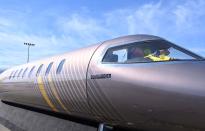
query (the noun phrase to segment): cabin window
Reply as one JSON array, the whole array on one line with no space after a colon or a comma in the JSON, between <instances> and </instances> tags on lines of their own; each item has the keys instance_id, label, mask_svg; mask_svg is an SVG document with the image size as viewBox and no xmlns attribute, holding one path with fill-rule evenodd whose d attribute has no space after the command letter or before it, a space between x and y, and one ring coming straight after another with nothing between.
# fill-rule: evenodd
<instances>
[{"instance_id":1,"label":"cabin window","mask_svg":"<svg viewBox=\"0 0 205 131\"><path fill-rule=\"evenodd\" d=\"M202 59L201 57L193 53L175 45L167 41L163 40L151 40L149 41L137 42L129 44L113 47L108 49L102 61L104 63L137 63L156 62L175 61L191 60Z\"/></svg>"},{"instance_id":2,"label":"cabin window","mask_svg":"<svg viewBox=\"0 0 205 131\"><path fill-rule=\"evenodd\" d=\"M9 79L11 79L14 72L15 71L12 71L9 77Z\"/></svg>"},{"instance_id":3,"label":"cabin window","mask_svg":"<svg viewBox=\"0 0 205 131\"><path fill-rule=\"evenodd\" d=\"M31 76L35 68L35 66L33 66L30 71L28 75L28 77L32 77Z\"/></svg>"},{"instance_id":4,"label":"cabin window","mask_svg":"<svg viewBox=\"0 0 205 131\"><path fill-rule=\"evenodd\" d=\"M45 75L48 75L52 67L53 63L52 61L48 66L46 70Z\"/></svg>"},{"instance_id":5,"label":"cabin window","mask_svg":"<svg viewBox=\"0 0 205 131\"><path fill-rule=\"evenodd\" d=\"M21 77L20 76L23 70L22 68L19 72L17 77Z\"/></svg>"},{"instance_id":6,"label":"cabin window","mask_svg":"<svg viewBox=\"0 0 205 131\"><path fill-rule=\"evenodd\" d=\"M13 75L13 79L17 74L18 70L17 69Z\"/></svg>"},{"instance_id":7,"label":"cabin window","mask_svg":"<svg viewBox=\"0 0 205 131\"><path fill-rule=\"evenodd\" d=\"M56 73L58 74L61 73L61 72L63 68L64 62L65 64L65 59L63 59L58 66Z\"/></svg>"},{"instance_id":8,"label":"cabin window","mask_svg":"<svg viewBox=\"0 0 205 131\"><path fill-rule=\"evenodd\" d=\"M26 68L23 73L22 75L22 79L24 77L28 69L29 68Z\"/></svg>"},{"instance_id":9,"label":"cabin window","mask_svg":"<svg viewBox=\"0 0 205 131\"><path fill-rule=\"evenodd\" d=\"M39 75L41 72L43 65L44 64L40 65L37 71L36 76L40 76Z\"/></svg>"}]
</instances>

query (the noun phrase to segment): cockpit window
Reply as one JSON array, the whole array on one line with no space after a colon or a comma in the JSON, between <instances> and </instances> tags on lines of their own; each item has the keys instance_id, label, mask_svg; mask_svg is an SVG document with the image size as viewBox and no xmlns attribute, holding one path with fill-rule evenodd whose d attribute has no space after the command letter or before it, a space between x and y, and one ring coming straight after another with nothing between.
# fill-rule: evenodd
<instances>
[{"instance_id":1,"label":"cockpit window","mask_svg":"<svg viewBox=\"0 0 205 131\"><path fill-rule=\"evenodd\" d=\"M107 50L102 62L117 63L126 63L145 62L155 62L172 61L191 60L199 60L203 59L203 58L191 52L186 50L167 41L163 40L154 40L150 41L147 41L134 43L121 46L113 47Z\"/></svg>"},{"instance_id":2,"label":"cockpit window","mask_svg":"<svg viewBox=\"0 0 205 131\"><path fill-rule=\"evenodd\" d=\"M123 48L121 49L113 50L109 50L106 54L105 59L104 57L103 62L113 62L122 63L127 61L127 53L128 55L127 49Z\"/></svg>"}]
</instances>

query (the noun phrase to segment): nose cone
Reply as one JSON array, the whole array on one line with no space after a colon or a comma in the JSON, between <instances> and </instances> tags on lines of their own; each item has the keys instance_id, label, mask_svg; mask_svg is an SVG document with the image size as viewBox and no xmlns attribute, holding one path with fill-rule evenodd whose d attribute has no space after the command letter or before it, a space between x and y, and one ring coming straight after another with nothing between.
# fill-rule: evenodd
<instances>
[{"instance_id":1,"label":"nose cone","mask_svg":"<svg viewBox=\"0 0 205 131\"><path fill-rule=\"evenodd\" d=\"M172 91L179 93L195 95L205 96L205 61L182 61L178 62L175 62L166 64L162 64L159 66L152 68L153 69L152 72L149 77L150 77L149 81L151 82L153 87L156 88L163 90Z\"/></svg>"},{"instance_id":2,"label":"nose cone","mask_svg":"<svg viewBox=\"0 0 205 131\"><path fill-rule=\"evenodd\" d=\"M163 103L164 100L166 104L159 104L157 110L161 110L159 112L159 116L161 116L157 119L165 120L169 122L173 122L187 126L190 126L205 129L204 123L205 119L204 117L205 103L204 104L205 98L205 61L194 61L192 62L189 61L185 62L177 62L167 66L164 66L161 73L161 74L165 75L164 76L163 80L164 86L160 88L169 92L165 96L161 96L160 103ZM163 116L165 115L161 112L166 112L166 117Z\"/></svg>"},{"instance_id":3,"label":"nose cone","mask_svg":"<svg viewBox=\"0 0 205 131\"><path fill-rule=\"evenodd\" d=\"M191 95L196 95L205 96L205 61L197 61L195 62L188 62L181 64L176 65L175 71L175 78L173 78L172 84L174 83L176 84L175 86L179 89L177 90L184 93L193 94ZM173 75L174 77L174 74Z\"/></svg>"}]
</instances>

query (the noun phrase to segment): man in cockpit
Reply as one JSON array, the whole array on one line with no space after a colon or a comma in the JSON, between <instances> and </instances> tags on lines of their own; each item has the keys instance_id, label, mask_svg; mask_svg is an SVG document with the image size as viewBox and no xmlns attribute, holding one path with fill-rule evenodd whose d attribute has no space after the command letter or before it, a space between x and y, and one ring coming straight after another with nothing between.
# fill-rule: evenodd
<instances>
[{"instance_id":1,"label":"man in cockpit","mask_svg":"<svg viewBox=\"0 0 205 131\"><path fill-rule=\"evenodd\" d=\"M145 58L148 58L152 61L170 61L171 60L171 56L170 58L169 55L170 53L168 49L161 49L157 51L155 52L157 53L153 54L150 53L145 56Z\"/></svg>"},{"instance_id":2,"label":"man in cockpit","mask_svg":"<svg viewBox=\"0 0 205 131\"><path fill-rule=\"evenodd\" d=\"M127 62L144 62L145 57L144 59L144 53L143 49L142 49L138 47L131 47L129 50L128 54L128 58Z\"/></svg>"},{"instance_id":3,"label":"man in cockpit","mask_svg":"<svg viewBox=\"0 0 205 131\"><path fill-rule=\"evenodd\" d=\"M171 60L171 56L170 58L169 55L170 53L168 49L161 49L163 50L159 50L160 54L159 57L161 60L162 61L167 61Z\"/></svg>"}]
</instances>

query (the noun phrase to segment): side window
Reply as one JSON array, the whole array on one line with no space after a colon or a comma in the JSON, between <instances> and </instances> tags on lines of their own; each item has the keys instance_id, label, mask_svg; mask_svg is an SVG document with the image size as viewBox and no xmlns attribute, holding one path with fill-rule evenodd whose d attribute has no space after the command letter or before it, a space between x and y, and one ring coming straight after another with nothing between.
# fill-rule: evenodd
<instances>
[{"instance_id":1,"label":"side window","mask_svg":"<svg viewBox=\"0 0 205 131\"><path fill-rule=\"evenodd\" d=\"M48 75L52 67L53 63L52 61L48 66L46 70L45 75Z\"/></svg>"},{"instance_id":2,"label":"side window","mask_svg":"<svg viewBox=\"0 0 205 131\"><path fill-rule=\"evenodd\" d=\"M115 49L109 49L106 53L103 59L103 62L107 62L118 63L122 63L127 61L127 59L128 53L126 48L119 48Z\"/></svg>"},{"instance_id":3,"label":"side window","mask_svg":"<svg viewBox=\"0 0 205 131\"><path fill-rule=\"evenodd\" d=\"M18 70L17 69L13 75L13 79L17 74Z\"/></svg>"},{"instance_id":4,"label":"side window","mask_svg":"<svg viewBox=\"0 0 205 131\"><path fill-rule=\"evenodd\" d=\"M193 59L193 57L186 54L184 52L180 52L180 51L172 47L168 49L169 52L168 56L172 58L183 59Z\"/></svg>"},{"instance_id":5,"label":"side window","mask_svg":"<svg viewBox=\"0 0 205 131\"><path fill-rule=\"evenodd\" d=\"M65 62L65 59L63 59L58 66L56 73L59 74L62 70L63 66Z\"/></svg>"},{"instance_id":6,"label":"side window","mask_svg":"<svg viewBox=\"0 0 205 131\"><path fill-rule=\"evenodd\" d=\"M42 69L43 65L44 64L40 65L36 73L36 76L40 76L39 75Z\"/></svg>"},{"instance_id":7,"label":"side window","mask_svg":"<svg viewBox=\"0 0 205 131\"><path fill-rule=\"evenodd\" d=\"M19 72L17 77L21 77L20 76L23 70L22 68Z\"/></svg>"},{"instance_id":8,"label":"side window","mask_svg":"<svg viewBox=\"0 0 205 131\"><path fill-rule=\"evenodd\" d=\"M29 68L26 68L23 73L22 75L22 79L24 77L28 69Z\"/></svg>"},{"instance_id":9,"label":"side window","mask_svg":"<svg viewBox=\"0 0 205 131\"><path fill-rule=\"evenodd\" d=\"M127 59L127 49L122 49L114 51L113 50L113 54L117 56L118 60L117 62L121 63L126 61Z\"/></svg>"},{"instance_id":10,"label":"side window","mask_svg":"<svg viewBox=\"0 0 205 131\"><path fill-rule=\"evenodd\" d=\"M35 68L35 66L33 66L30 71L28 75L28 77L31 77L32 73Z\"/></svg>"}]
</instances>

